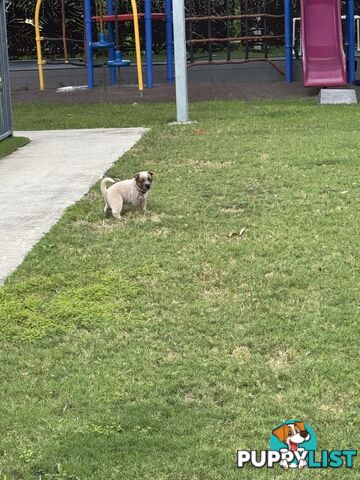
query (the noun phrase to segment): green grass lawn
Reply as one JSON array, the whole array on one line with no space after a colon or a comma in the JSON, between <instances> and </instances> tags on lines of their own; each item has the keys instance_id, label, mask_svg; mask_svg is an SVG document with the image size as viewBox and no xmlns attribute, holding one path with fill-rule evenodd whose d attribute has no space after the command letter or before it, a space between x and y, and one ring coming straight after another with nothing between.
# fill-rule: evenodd
<instances>
[{"instance_id":1,"label":"green grass lawn","mask_svg":"<svg viewBox=\"0 0 360 480\"><path fill-rule=\"evenodd\" d=\"M4 140L0 142L0 159L8 155L16 150L21 147L25 145L29 142L29 139L28 139L24 137L9 137Z\"/></svg>"},{"instance_id":2,"label":"green grass lawn","mask_svg":"<svg viewBox=\"0 0 360 480\"><path fill-rule=\"evenodd\" d=\"M16 105L15 128L48 128L153 126L149 133L107 173L123 179L144 168L157 173L146 216L129 211L122 222L104 218L98 185L66 214L38 244L0 290L1 379L0 456L2 480L58 479L75 480L190 480L281 479L286 473L279 470L235 469L236 449L268 449L271 430L284 419L297 418L310 424L318 435L318 449L347 449L359 447L359 310L360 300L359 277L360 226L359 215L359 107L321 107L308 102L211 102L194 104L190 116L199 122L188 126L166 126L174 114L174 105L119 106L113 105L57 106ZM359 467L350 470L300 472L301 478L328 479L359 478Z\"/></svg>"}]
</instances>

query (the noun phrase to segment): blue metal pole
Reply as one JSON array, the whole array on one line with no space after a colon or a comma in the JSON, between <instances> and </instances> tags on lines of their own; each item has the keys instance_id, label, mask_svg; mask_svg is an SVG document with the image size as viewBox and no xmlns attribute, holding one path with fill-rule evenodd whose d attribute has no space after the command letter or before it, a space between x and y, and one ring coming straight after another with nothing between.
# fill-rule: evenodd
<instances>
[{"instance_id":1,"label":"blue metal pole","mask_svg":"<svg viewBox=\"0 0 360 480\"><path fill-rule=\"evenodd\" d=\"M285 0L284 3L285 25L285 46L286 68L286 81L290 83L293 81L293 66L292 43L292 3L291 5L292 0Z\"/></svg>"},{"instance_id":2,"label":"blue metal pole","mask_svg":"<svg viewBox=\"0 0 360 480\"><path fill-rule=\"evenodd\" d=\"M92 32L91 9L91 0L84 0L84 5L85 27L85 43L87 63L87 77L88 89L94 89L94 76L93 63L92 40Z\"/></svg>"},{"instance_id":3,"label":"blue metal pole","mask_svg":"<svg viewBox=\"0 0 360 480\"><path fill-rule=\"evenodd\" d=\"M108 22L108 37L109 41L114 42L114 27L113 23ZM115 85L116 83L116 68L114 67L109 67L110 73L110 81L111 85ZM113 0L108 0L107 5L107 11L108 15L113 15ZM115 58L115 51L114 47L112 47L108 49L109 60L114 60ZM114 0L117 1L119 0Z\"/></svg>"},{"instance_id":4,"label":"blue metal pole","mask_svg":"<svg viewBox=\"0 0 360 480\"><path fill-rule=\"evenodd\" d=\"M346 35L347 51L348 83L354 84L356 80L355 65L355 13L354 0L347 0L346 25Z\"/></svg>"},{"instance_id":5,"label":"blue metal pole","mask_svg":"<svg viewBox=\"0 0 360 480\"><path fill-rule=\"evenodd\" d=\"M167 66L167 79L168 83L174 83L173 60L173 30L172 7L172 0L166 0L165 5L166 27L166 44Z\"/></svg>"},{"instance_id":6,"label":"blue metal pole","mask_svg":"<svg viewBox=\"0 0 360 480\"><path fill-rule=\"evenodd\" d=\"M146 68L147 88L153 88L153 70L152 47L152 9L151 0L145 0L145 32L146 54Z\"/></svg>"}]
</instances>

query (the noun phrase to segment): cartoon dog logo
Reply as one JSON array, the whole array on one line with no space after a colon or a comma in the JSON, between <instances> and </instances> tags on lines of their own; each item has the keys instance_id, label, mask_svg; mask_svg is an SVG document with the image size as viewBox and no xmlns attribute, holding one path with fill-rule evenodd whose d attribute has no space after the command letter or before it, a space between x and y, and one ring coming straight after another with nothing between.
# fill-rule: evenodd
<instances>
[{"instance_id":1,"label":"cartoon dog logo","mask_svg":"<svg viewBox=\"0 0 360 480\"><path fill-rule=\"evenodd\" d=\"M295 421L294 423L283 424L272 431L273 434L278 440L286 445L288 451L293 452L297 451L302 452L306 449L301 448L301 444L310 440L310 433L306 429L304 422ZM284 468L297 468L301 469L308 465L305 460L300 460L298 464L292 463L289 465L287 461L281 462L280 465Z\"/></svg>"}]
</instances>

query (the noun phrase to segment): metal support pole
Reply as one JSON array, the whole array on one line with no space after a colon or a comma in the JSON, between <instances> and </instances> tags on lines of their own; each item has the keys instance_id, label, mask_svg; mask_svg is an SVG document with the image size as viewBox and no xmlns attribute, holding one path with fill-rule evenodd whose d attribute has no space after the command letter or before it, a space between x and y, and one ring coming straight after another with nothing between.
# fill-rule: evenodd
<instances>
[{"instance_id":1,"label":"metal support pole","mask_svg":"<svg viewBox=\"0 0 360 480\"><path fill-rule=\"evenodd\" d=\"M185 123L189 121L188 92L187 69L186 35L185 24L185 9L184 0L176 0L173 5L174 44L175 62L176 97L177 115L177 123Z\"/></svg>"},{"instance_id":2,"label":"metal support pole","mask_svg":"<svg viewBox=\"0 0 360 480\"><path fill-rule=\"evenodd\" d=\"M285 45L286 67L286 81L290 83L293 81L293 66L292 43L292 0L284 0L285 28Z\"/></svg>"},{"instance_id":3,"label":"metal support pole","mask_svg":"<svg viewBox=\"0 0 360 480\"><path fill-rule=\"evenodd\" d=\"M211 20L212 7L211 0L208 0L207 13L208 17L207 26L207 30L208 38L211 39L212 37L212 18ZM211 64L213 60L213 55L212 42L210 39L208 42L208 53L209 63Z\"/></svg>"},{"instance_id":4,"label":"metal support pole","mask_svg":"<svg viewBox=\"0 0 360 480\"><path fill-rule=\"evenodd\" d=\"M138 88L142 97L143 94L143 78L142 69L141 50L140 41L139 24L139 20L137 7L136 0L131 0L132 9L133 17L134 33L136 52L137 75L138 77Z\"/></svg>"},{"instance_id":5,"label":"metal support pole","mask_svg":"<svg viewBox=\"0 0 360 480\"><path fill-rule=\"evenodd\" d=\"M115 85L116 83L116 68L114 67L109 67L110 81L111 85ZM108 39L110 42L114 42L114 27L113 23L109 22L108 25ZM113 15L114 11L113 6L113 0L108 0L107 5L107 14L109 15ZM109 60L114 60L115 58L115 51L114 47L110 47L108 51ZM117 1L119 0L114 0Z\"/></svg>"},{"instance_id":6,"label":"metal support pole","mask_svg":"<svg viewBox=\"0 0 360 480\"><path fill-rule=\"evenodd\" d=\"M194 63L194 43L192 42L193 38L193 28L194 24L192 20L188 20L190 21L186 22L186 26L188 26L189 30L189 38L190 42L189 46L190 54L190 63ZM194 16L193 11L193 0L188 0L187 3L188 10L188 14L190 18Z\"/></svg>"},{"instance_id":7,"label":"metal support pole","mask_svg":"<svg viewBox=\"0 0 360 480\"><path fill-rule=\"evenodd\" d=\"M36 4L35 13L35 35L37 54L37 60L39 80L39 86L41 91L45 90L44 84L43 63L41 47L41 42L42 38L40 32L40 20L39 22L40 14L40 9L42 4L42 0L37 0Z\"/></svg>"},{"instance_id":8,"label":"metal support pole","mask_svg":"<svg viewBox=\"0 0 360 480\"><path fill-rule=\"evenodd\" d=\"M245 60L248 60L249 58L249 39L248 41L249 33L249 20L248 16L246 16L245 19L245 31L246 41L245 56ZM249 4L248 0L245 0L245 15L247 15L249 14ZM284 0L285 2L287 1L285 0Z\"/></svg>"},{"instance_id":9,"label":"metal support pole","mask_svg":"<svg viewBox=\"0 0 360 480\"><path fill-rule=\"evenodd\" d=\"M355 69L355 17L354 19L355 13L354 0L347 0L346 11L346 33L347 67L348 83L354 84L356 80Z\"/></svg>"},{"instance_id":10,"label":"metal support pole","mask_svg":"<svg viewBox=\"0 0 360 480\"><path fill-rule=\"evenodd\" d=\"M166 43L167 65L167 79L168 83L174 83L173 64L173 30L172 7L172 0L166 0L165 5L166 29Z\"/></svg>"},{"instance_id":11,"label":"metal support pole","mask_svg":"<svg viewBox=\"0 0 360 480\"><path fill-rule=\"evenodd\" d=\"M146 70L147 84L147 88L153 88L153 69L152 46L152 0L145 0L145 39L146 61Z\"/></svg>"},{"instance_id":12,"label":"metal support pole","mask_svg":"<svg viewBox=\"0 0 360 480\"><path fill-rule=\"evenodd\" d=\"M68 64L68 52L67 47L66 28L66 19L65 4L65 0L61 0L61 8L62 28L62 36L64 55L64 62Z\"/></svg>"},{"instance_id":13,"label":"metal support pole","mask_svg":"<svg viewBox=\"0 0 360 480\"><path fill-rule=\"evenodd\" d=\"M263 11L264 15L263 20L263 34L266 38L268 34L267 21L267 16L266 18L267 10L267 1L265 0L263 0ZM267 39L266 39L264 43L264 51L265 49L264 56L266 60L268 57L269 43Z\"/></svg>"},{"instance_id":14,"label":"metal support pole","mask_svg":"<svg viewBox=\"0 0 360 480\"><path fill-rule=\"evenodd\" d=\"M226 0L226 13L227 17L226 22L226 33L228 38L230 38L231 35L230 30L230 5L229 0ZM230 62L231 60L231 43L229 39L227 42L227 61Z\"/></svg>"},{"instance_id":15,"label":"metal support pole","mask_svg":"<svg viewBox=\"0 0 360 480\"><path fill-rule=\"evenodd\" d=\"M93 62L92 39L92 33L91 10L91 0L84 0L84 5L85 27L85 41L87 64L87 77L88 89L94 89L94 77Z\"/></svg>"}]
</instances>

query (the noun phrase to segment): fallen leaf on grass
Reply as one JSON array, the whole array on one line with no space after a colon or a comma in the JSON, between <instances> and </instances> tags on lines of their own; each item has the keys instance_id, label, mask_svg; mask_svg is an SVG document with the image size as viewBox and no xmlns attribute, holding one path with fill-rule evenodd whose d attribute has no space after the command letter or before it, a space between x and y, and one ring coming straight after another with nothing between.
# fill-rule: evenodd
<instances>
[{"instance_id":1,"label":"fallen leaf on grass","mask_svg":"<svg viewBox=\"0 0 360 480\"><path fill-rule=\"evenodd\" d=\"M193 392L188 392L185 396L185 401L188 402L193 402L195 399L195 394L194 396Z\"/></svg>"},{"instance_id":2,"label":"fallen leaf on grass","mask_svg":"<svg viewBox=\"0 0 360 480\"><path fill-rule=\"evenodd\" d=\"M203 129L198 129L193 132L197 135L202 135L207 134L207 131Z\"/></svg>"}]
</instances>

